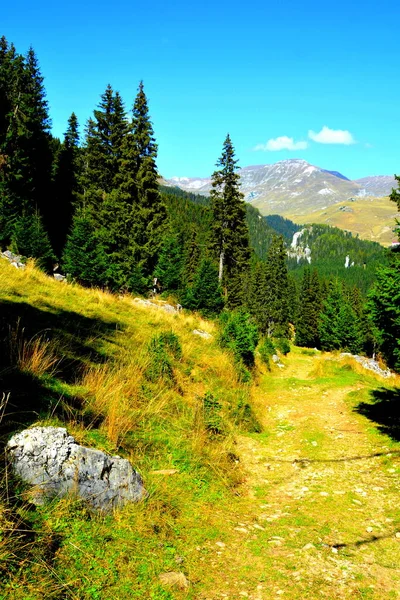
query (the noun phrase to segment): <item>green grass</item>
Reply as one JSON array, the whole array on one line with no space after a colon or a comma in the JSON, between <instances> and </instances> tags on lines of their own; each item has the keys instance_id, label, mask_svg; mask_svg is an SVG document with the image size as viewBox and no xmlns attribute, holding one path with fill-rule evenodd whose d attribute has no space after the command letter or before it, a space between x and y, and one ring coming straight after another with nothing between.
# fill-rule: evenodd
<instances>
[{"instance_id":1,"label":"green grass","mask_svg":"<svg viewBox=\"0 0 400 600\"><path fill-rule=\"evenodd\" d=\"M5 343L0 349L9 366L0 373L4 389L11 389L11 403L22 411L0 423L3 443L15 431L36 423L65 425L80 443L127 457L142 474L148 494L146 501L126 506L108 515L93 514L81 503L68 497L34 509L23 501L17 486L17 503L8 505L5 490L0 505L0 557L7 566L0 573L0 598L24 599L63 598L84 600L133 598L213 600L220 597L263 599L274 598L394 598L399 586L400 543L394 534L400 527L398 496L400 446L395 426L384 425L384 408L392 405L389 387L351 361L294 348L285 359L285 370L256 364L251 383L240 383L232 356L219 348L217 326L191 314L170 315L161 310L142 308L126 298L55 282L29 267L22 273L0 262L0 290L2 339L7 340L9 323L24 352L17 357ZM189 582L189 589L166 588L159 575L171 571L183 573ZM204 341L191 333L195 328L209 331L215 337ZM383 402L375 394L384 384L388 390ZM157 474L157 470L176 469L172 475ZM29 343L42 335L40 345Z\"/></svg>"}]
</instances>

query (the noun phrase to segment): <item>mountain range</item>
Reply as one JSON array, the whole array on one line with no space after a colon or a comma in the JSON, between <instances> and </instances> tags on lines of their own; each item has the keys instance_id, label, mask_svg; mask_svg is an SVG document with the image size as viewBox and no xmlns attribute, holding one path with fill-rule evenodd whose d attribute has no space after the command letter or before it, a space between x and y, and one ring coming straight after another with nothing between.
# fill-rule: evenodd
<instances>
[{"instance_id":1,"label":"mountain range","mask_svg":"<svg viewBox=\"0 0 400 600\"><path fill-rule=\"evenodd\" d=\"M338 203L364 197L380 197L389 195L393 187L397 186L393 176L372 176L352 181L339 172L326 170L299 159L290 159L267 165L259 165L244 167L238 171L241 178L241 189L245 196L245 200L258 208L263 215L274 214L289 215L293 218L297 215L306 215L315 211L319 211ZM205 195L209 194L211 187L211 178L197 178L175 177L164 182L166 185L178 187L186 191Z\"/></svg>"}]
</instances>

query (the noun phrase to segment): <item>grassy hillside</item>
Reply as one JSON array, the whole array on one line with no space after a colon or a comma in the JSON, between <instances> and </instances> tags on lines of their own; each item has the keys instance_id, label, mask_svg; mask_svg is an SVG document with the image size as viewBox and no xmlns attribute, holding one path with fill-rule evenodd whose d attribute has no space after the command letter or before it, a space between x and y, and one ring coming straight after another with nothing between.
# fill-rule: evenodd
<instances>
[{"instance_id":1,"label":"grassy hillside","mask_svg":"<svg viewBox=\"0 0 400 600\"><path fill-rule=\"evenodd\" d=\"M395 407L399 400L399 379L382 380L362 370L353 360L297 349L283 359L285 368L268 371L258 361L250 384L239 383L232 357L218 347L218 326L190 314L168 314L161 308L140 306L131 299L60 283L31 268L19 271L0 260L1 386L5 408L1 423L2 444L16 431L35 423L65 425L79 442L127 457L142 474L149 498L106 515L95 515L71 497L33 509L20 487L3 474L0 512L1 599L129 599L133 598L213 600L219 598L266 600L272 598L397 598L400 581L400 528L399 491L400 422ZM149 347L149 341L165 332L177 335L183 354L164 356L163 377L155 377L159 363ZM192 334L197 327L214 335L208 341ZM211 393L217 403L204 402L205 393Z\"/></svg>"},{"instance_id":2,"label":"grassy hillside","mask_svg":"<svg viewBox=\"0 0 400 600\"><path fill-rule=\"evenodd\" d=\"M332 225L341 229L347 230L358 236L362 239L377 242L385 246L389 246L395 237L393 233L393 225L395 218L400 216L396 211L396 205L387 198L360 198L356 197L352 202L348 201L339 203L304 215L293 214L289 211L284 216L300 224L312 223Z\"/></svg>"}]
</instances>

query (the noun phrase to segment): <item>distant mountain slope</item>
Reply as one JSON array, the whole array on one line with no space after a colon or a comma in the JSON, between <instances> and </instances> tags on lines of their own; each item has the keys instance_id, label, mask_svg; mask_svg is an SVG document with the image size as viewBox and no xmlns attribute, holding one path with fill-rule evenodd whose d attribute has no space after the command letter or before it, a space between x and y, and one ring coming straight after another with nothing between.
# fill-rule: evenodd
<instances>
[{"instance_id":1,"label":"distant mountain slope","mask_svg":"<svg viewBox=\"0 0 400 600\"><path fill-rule=\"evenodd\" d=\"M360 239L347 232L335 227L315 223L300 225L278 215L271 215L264 217L270 225L274 227L277 232L284 236L288 250L288 269L296 279L300 279L305 267L317 268L319 274L325 278L338 277L350 285L357 285L365 294L375 281L375 272L377 267L386 261L385 249L378 243Z\"/></svg>"},{"instance_id":2,"label":"distant mountain slope","mask_svg":"<svg viewBox=\"0 0 400 600\"><path fill-rule=\"evenodd\" d=\"M396 205L387 198L356 197L351 201L347 201L338 203L317 211L312 212L307 215L287 214L287 218L291 218L300 224L308 223L312 222L315 223L331 225L341 229L351 231L354 235L358 235L361 239L375 241L385 246L389 246L396 236L393 232L395 222L395 218L400 218L400 214L396 210ZM269 224L274 225L268 220Z\"/></svg>"},{"instance_id":3,"label":"distant mountain slope","mask_svg":"<svg viewBox=\"0 0 400 600\"><path fill-rule=\"evenodd\" d=\"M397 184L393 176L372 176L354 180L365 192L365 196L372 196L377 197L388 196L391 192L392 188L397 187Z\"/></svg>"},{"instance_id":4,"label":"distant mountain slope","mask_svg":"<svg viewBox=\"0 0 400 600\"><path fill-rule=\"evenodd\" d=\"M241 189L245 196L245 200L260 210L263 215L274 214L297 216L307 215L311 212L324 209L332 205L354 198L369 196L383 196L388 195L395 184L393 177L389 176L379 176L362 178L356 181L350 181L347 177L335 170L328 170L320 168L300 159L282 160L274 164L249 166L239 170L241 178ZM176 177L164 183L177 187L189 192L206 195L211 191L211 178L196 178Z\"/></svg>"},{"instance_id":5,"label":"distant mountain slope","mask_svg":"<svg viewBox=\"0 0 400 600\"><path fill-rule=\"evenodd\" d=\"M288 268L299 279L306 266L316 267L320 275L326 278L338 277L350 285L357 285L365 294L374 282L376 268L386 261L386 255L385 250L380 244L353 237L351 233L334 227L318 224L312 224L299 227L288 248L289 253Z\"/></svg>"},{"instance_id":6,"label":"distant mountain slope","mask_svg":"<svg viewBox=\"0 0 400 600\"><path fill-rule=\"evenodd\" d=\"M264 214L284 214L290 212L296 214L306 214L312 210L333 204L342 199L357 195L359 187L352 182L314 166L303 160L285 160L272 165L267 165L259 167L246 167L240 171L242 185L241 189L245 195L245 199L253 204Z\"/></svg>"}]
</instances>

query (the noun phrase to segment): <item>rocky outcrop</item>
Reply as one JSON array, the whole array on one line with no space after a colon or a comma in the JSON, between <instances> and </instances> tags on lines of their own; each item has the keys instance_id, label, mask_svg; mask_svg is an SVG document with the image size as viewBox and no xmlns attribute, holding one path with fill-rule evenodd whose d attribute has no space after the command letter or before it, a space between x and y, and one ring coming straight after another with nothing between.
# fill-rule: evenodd
<instances>
[{"instance_id":1,"label":"rocky outcrop","mask_svg":"<svg viewBox=\"0 0 400 600\"><path fill-rule=\"evenodd\" d=\"M182 307L179 303L176 307L166 302L160 301L158 303L145 299L136 297L133 300L134 303L140 306L162 310L169 313L179 313L182 309Z\"/></svg>"},{"instance_id":2,"label":"rocky outcrop","mask_svg":"<svg viewBox=\"0 0 400 600\"><path fill-rule=\"evenodd\" d=\"M93 508L106 511L129 502L141 500L145 493L141 477L132 467L128 461L118 456L110 456L96 449L84 447L76 443L73 437L68 434L66 429L58 427L32 427L12 436L6 447L7 459L15 475L32 487L29 495L32 502L40 506L47 499L72 494L84 500Z\"/></svg>"},{"instance_id":3,"label":"rocky outcrop","mask_svg":"<svg viewBox=\"0 0 400 600\"><path fill-rule=\"evenodd\" d=\"M341 353L340 356L343 357L351 357L364 367L365 369L370 370L383 377L388 378L393 376L393 373L388 369L383 369L376 360L363 356L358 355L354 355L350 353Z\"/></svg>"},{"instance_id":4,"label":"rocky outcrop","mask_svg":"<svg viewBox=\"0 0 400 600\"><path fill-rule=\"evenodd\" d=\"M22 257L19 255L17 255L8 250L5 251L0 254L4 258L8 260L11 265L18 269L24 269L25 265L22 261Z\"/></svg>"}]
</instances>

